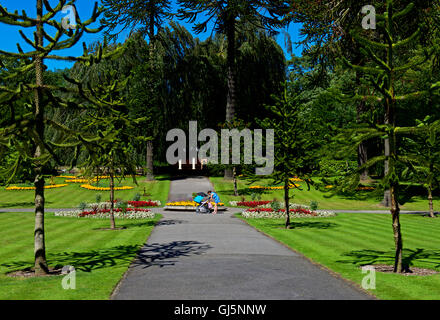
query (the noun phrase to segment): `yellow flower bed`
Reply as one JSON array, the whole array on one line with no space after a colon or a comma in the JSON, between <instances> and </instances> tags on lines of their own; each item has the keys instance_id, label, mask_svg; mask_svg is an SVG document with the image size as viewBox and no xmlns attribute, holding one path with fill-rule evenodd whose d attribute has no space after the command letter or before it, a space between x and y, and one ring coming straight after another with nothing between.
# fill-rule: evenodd
<instances>
[{"instance_id":1,"label":"yellow flower bed","mask_svg":"<svg viewBox=\"0 0 440 320\"><path fill-rule=\"evenodd\" d=\"M257 185L258 186L252 186L248 188L251 189L256 189L273 190L283 190L284 188L284 186L270 187L261 186ZM290 183L289 188L300 187L300 185L296 184L291 184Z\"/></svg>"},{"instance_id":2,"label":"yellow flower bed","mask_svg":"<svg viewBox=\"0 0 440 320\"><path fill-rule=\"evenodd\" d=\"M296 178L291 178L290 181L295 182L301 182L305 181L299 178L295 177Z\"/></svg>"},{"instance_id":3,"label":"yellow flower bed","mask_svg":"<svg viewBox=\"0 0 440 320\"><path fill-rule=\"evenodd\" d=\"M110 187L97 187L87 184L83 184L85 185L81 185L80 187L88 190L99 191L110 191ZM133 187L128 186L125 186L121 187L115 187L114 190L117 191L130 190L135 188Z\"/></svg>"},{"instance_id":4,"label":"yellow flower bed","mask_svg":"<svg viewBox=\"0 0 440 320\"><path fill-rule=\"evenodd\" d=\"M96 182L99 181L95 178L91 179L73 179L65 180L65 182L70 183L83 183L83 184L92 182Z\"/></svg>"},{"instance_id":5,"label":"yellow flower bed","mask_svg":"<svg viewBox=\"0 0 440 320\"><path fill-rule=\"evenodd\" d=\"M199 206L199 204L193 201L180 201L176 202L171 202L166 204L166 206L178 206L191 207L195 207ZM218 203L218 206L224 206L224 203ZM210 203L214 206L216 204L213 202Z\"/></svg>"},{"instance_id":6,"label":"yellow flower bed","mask_svg":"<svg viewBox=\"0 0 440 320\"><path fill-rule=\"evenodd\" d=\"M7 187L6 190L15 190L22 191L31 190L35 190L35 187L21 187L13 186L11 187ZM57 185L48 185L43 188L47 189L51 189L64 187L69 185L67 184L59 184Z\"/></svg>"}]
</instances>

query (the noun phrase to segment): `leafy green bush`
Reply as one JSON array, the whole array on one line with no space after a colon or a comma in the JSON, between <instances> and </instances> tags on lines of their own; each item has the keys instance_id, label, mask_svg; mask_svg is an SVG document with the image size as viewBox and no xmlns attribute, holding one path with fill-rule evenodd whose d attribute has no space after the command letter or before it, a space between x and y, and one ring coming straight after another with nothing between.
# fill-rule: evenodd
<instances>
[{"instance_id":1,"label":"leafy green bush","mask_svg":"<svg viewBox=\"0 0 440 320\"><path fill-rule=\"evenodd\" d=\"M124 201L120 201L122 202L117 202L117 208L121 210L124 214L127 212L128 207L128 203Z\"/></svg>"},{"instance_id":2,"label":"leafy green bush","mask_svg":"<svg viewBox=\"0 0 440 320\"><path fill-rule=\"evenodd\" d=\"M317 201L311 201L310 203L310 207L312 211L316 211L318 209L318 205L319 205Z\"/></svg>"},{"instance_id":3,"label":"leafy green bush","mask_svg":"<svg viewBox=\"0 0 440 320\"><path fill-rule=\"evenodd\" d=\"M136 202L141 200L141 195L138 193L136 193L133 198L133 201L137 201Z\"/></svg>"},{"instance_id":4,"label":"leafy green bush","mask_svg":"<svg viewBox=\"0 0 440 320\"><path fill-rule=\"evenodd\" d=\"M272 201L270 205L272 209L276 212L280 210L281 208L280 202L276 200L275 200L273 201Z\"/></svg>"},{"instance_id":5,"label":"leafy green bush","mask_svg":"<svg viewBox=\"0 0 440 320\"><path fill-rule=\"evenodd\" d=\"M96 197L96 203L100 203L102 199L102 195L101 194L97 194Z\"/></svg>"},{"instance_id":6,"label":"leafy green bush","mask_svg":"<svg viewBox=\"0 0 440 320\"><path fill-rule=\"evenodd\" d=\"M78 209L82 211L84 211L87 206L88 205L84 202L82 202L78 205Z\"/></svg>"}]
</instances>

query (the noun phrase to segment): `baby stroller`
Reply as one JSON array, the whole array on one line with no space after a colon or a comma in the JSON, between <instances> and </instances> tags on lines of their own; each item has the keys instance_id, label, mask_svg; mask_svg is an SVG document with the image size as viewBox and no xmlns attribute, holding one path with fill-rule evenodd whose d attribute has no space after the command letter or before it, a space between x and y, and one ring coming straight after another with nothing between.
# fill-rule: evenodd
<instances>
[{"instance_id":1,"label":"baby stroller","mask_svg":"<svg viewBox=\"0 0 440 320\"><path fill-rule=\"evenodd\" d=\"M212 212L211 211L209 207L209 202L210 198L207 194L203 193L198 193L196 197L192 200L195 202L199 204L199 205L196 209L196 213L200 214L204 214Z\"/></svg>"}]
</instances>

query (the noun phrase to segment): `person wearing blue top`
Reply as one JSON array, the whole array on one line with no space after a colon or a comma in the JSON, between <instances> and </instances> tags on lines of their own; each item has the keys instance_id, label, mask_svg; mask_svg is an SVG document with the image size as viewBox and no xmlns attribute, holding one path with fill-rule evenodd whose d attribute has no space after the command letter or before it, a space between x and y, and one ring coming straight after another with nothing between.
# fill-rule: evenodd
<instances>
[{"instance_id":1,"label":"person wearing blue top","mask_svg":"<svg viewBox=\"0 0 440 320\"><path fill-rule=\"evenodd\" d=\"M210 191L208 191L208 196L210 196L210 201L214 201L215 205L214 211L213 214L217 214L218 208L218 203L220 203L220 199L217 193Z\"/></svg>"}]
</instances>

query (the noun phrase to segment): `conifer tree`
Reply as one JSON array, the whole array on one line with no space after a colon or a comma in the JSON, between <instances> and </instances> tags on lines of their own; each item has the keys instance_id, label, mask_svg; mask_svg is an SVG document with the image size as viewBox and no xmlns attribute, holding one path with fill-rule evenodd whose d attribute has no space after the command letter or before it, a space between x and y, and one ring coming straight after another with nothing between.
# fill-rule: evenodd
<instances>
[{"instance_id":1,"label":"conifer tree","mask_svg":"<svg viewBox=\"0 0 440 320\"><path fill-rule=\"evenodd\" d=\"M75 21L58 20L54 17L61 14L65 6L75 9L75 5L75 1L60 0L56 6L52 7L48 0L35 0L36 12L36 17L30 17L26 13L10 12L4 7L0 5L0 23L12 26L16 26L30 30L34 30L34 38L30 39L23 31L19 30L20 35L26 43L32 47L31 51L25 52L17 43L18 53L0 50L0 60L11 58L17 60L17 65L9 68L6 76L3 77L0 87L0 104L7 104L11 107L10 120L0 128L0 142L6 149L15 148L18 152L18 156L11 172L12 176L23 162L30 161L33 169L35 190L35 222L34 241L35 275L43 275L49 272L46 256L44 223L45 197L44 193L45 179L45 169L53 160L57 161L56 147L45 134L46 129L50 127L60 132L60 138L56 142L60 144L70 139L78 139L82 134L73 131L45 116L49 108L71 108L76 106L73 102L64 100L57 96L58 92L66 91L66 88L44 84L45 60L83 61L89 63L93 63L97 61L96 57L86 55L79 57L61 56L55 52L74 47L85 33L95 33L101 30L88 28L97 20L100 12L96 3L90 20L82 21L75 10L75 17ZM33 72L36 78L32 81L23 81L17 87L8 83L8 79L16 79ZM20 97L27 97L28 101L25 105L28 111L24 113L13 112L19 107L14 102ZM53 30L55 35L49 35Z\"/></svg>"},{"instance_id":2,"label":"conifer tree","mask_svg":"<svg viewBox=\"0 0 440 320\"><path fill-rule=\"evenodd\" d=\"M89 81L85 86L81 79L65 78L77 88L79 95L83 101L91 106L90 111L82 115L80 126L81 131L91 136L97 136L96 139L78 142L69 146L74 147L84 147L87 151L87 158L79 166L85 168L87 176L92 176L94 172L101 171L109 175L110 185L110 215L111 229L115 231L116 227L114 216L115 192L115 179L121 181L127 176L132 176L135 183L137 183L135 176L137 166L136 147L150 139L143 136L132 135L137 127L145 125L147 118L132 118L129 113L126 92L130 78L118 79L117 71L113 71L99 75L99 82L92 86ZM123 52L123 47L119 47L115 51ZM117 57L116 53L113 57Z\"/></svg>"},{"instance_id":3,"label":"conifer tree","mask_svg":"<svg viewBox=\"0 0 440 320\"><path fill-rule=\"evenodd\" d=\"M360 47L360 52L371 62L363 66L354 64L343 58L345 66L364 75L364 79L374 86L375 92L369 95L354 94L351 100L364 101L381 106L384 119L384 125L378 125L374 128L358 128L344 133L342 138L351 150L353 146L357 148L363 141L380 138L384 140L385 149L383 155L371 158L352 176L335 191L345 188L357 186L359 181L359 173L368 168L380 162L385 162L385 175L382 181L383 188L388 191L389 195L395 246L395 255L394 272L403 272L405 267L402 263L402 254L403 246L400 221L400 210L398 200L399 181L402 174L398 171L398 163L402 161L398 144L399 136L412 134L422 130L421 128L411 127L399 127L396 121L396 116L398 104L407 101L421 99L432 94L440 88L440 83L432 84L429 89L399 94L396 85L398 81L405 78L407 71L421 65L431 57L435 51L435 46L423 49L424 54L413 57L407 55L408 48L416 48L424 26L419 26L409 37L401 38L397 28L412 11L417 9L412 2L405 9L395 12L393 0L387 0L385 13L377 16L377 32L380 36L376 39L371 39L361 35L353 30L352 36Z\"/></svg>"},{"instance_id":4,"label":"conifer tree","mask_svg":"<svg viewBox=\"0 0 440 320\"><path fill-rule=\"evenodd\" d=\"M290 217L290 189L300 188L290 180L294 177L299 177L307 182L309 188L311 181L309 174L311 173L309 166L312 162L310 157L311 153L312 139L307 133L307 124L301 117L303 102L300 94L301 90L297 83L290 83L286 82L282 97L274 96L275 105L271 106L267 106L269 117L258 122L261 127L267 129L273 129L275 135L274 148L274 172L271 176L275 184L282 183L284 192L284 207L286 214L285 228L291 228Z\"/></svg>"}]
</instances>

